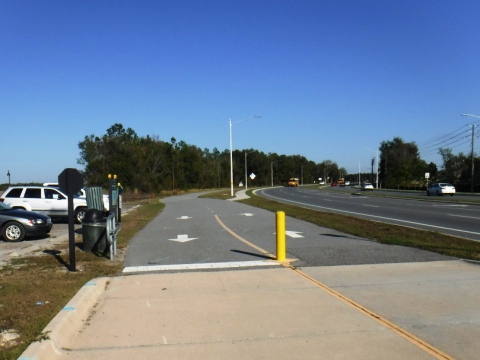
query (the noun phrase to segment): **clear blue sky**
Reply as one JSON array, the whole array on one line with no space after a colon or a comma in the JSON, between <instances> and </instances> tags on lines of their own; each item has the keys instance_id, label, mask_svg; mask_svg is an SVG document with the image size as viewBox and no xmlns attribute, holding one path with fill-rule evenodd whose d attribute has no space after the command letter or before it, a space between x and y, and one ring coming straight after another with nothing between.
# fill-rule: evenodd
<instances>
[{"instance_id":1,"label":"clear blue sky","mask_svg":"<svg viewBox=\"0 0 480 360\"><path fill-rule=\"evenodd\" d=\"M168 142L172 137L202 148L229 149L229 123L257 114L263 117L233 124L233 148L238 149L253 148L267 153L300 154L316 162L331 160L351 173L367 172L381 142L398 136L421 147L460 129L467 137L453 146L454 153L470 151L468 124L480 119L459 116L463 113L480 114L480 2L459 0L358 1L294 0L263 1L239 0L166 1L76 0L0 0L0 183L9 181L6 175L10 170L12 182L53 181L65 167L83 168L75 162L79 156L78 143L90 134L103 135L115 122L131 128L140 136L157 136ZM430 150L423 159L441 164L440 157Z\"/></svg>"}]
</instances>

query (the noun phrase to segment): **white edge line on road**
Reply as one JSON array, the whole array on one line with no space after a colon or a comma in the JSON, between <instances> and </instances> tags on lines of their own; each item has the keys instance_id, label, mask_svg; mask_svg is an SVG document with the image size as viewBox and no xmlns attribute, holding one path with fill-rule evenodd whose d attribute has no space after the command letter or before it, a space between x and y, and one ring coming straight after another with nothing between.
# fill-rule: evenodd
<instances>
[{"instance_id":1,"label":"white edge line on road","mask_svg":"<svg viewBox=\"0 0 480 360\"><path fill-rule=\"evenodd\" d=\"M227 268L236 268L258 266L265 266L280 265L280 263L273 261L244 261L240 262L235 262L213 263L189 264L159 265L144 266L126 267L124 268L123 273L145 272L152 271L186 270L216 269Z\"/></svg>"},{"instance_id":2,"label":"white edge line on road","mask_svg":"<svg viewBox=\"0 0 480 360\"><path fill-rule=\"evenodd\" d=\"M480 232L475 232L457 229L439 226L432 225L421 223L402 220L367 214L335 209L316 205L307 204L295 201L284 199L269 195L263 192L263 189L259 189L267 197L287 202L297 204L304 206L312 207L322 209L339 212L356 215L360 215L368 217L380 219L384 220L395 221L408 224L415 225L430 227L440 229L453 231L477 235L480 235Z\"/></svg>"},{"instance_id":3,"label":"white edge line on road","mask_svg":"<svg viewBox=\"0 0 480 360\"><path fill-rule=\"evenodd\" d=\"M460 215L450 214L446 214L449 216L456 217L467 218L479 220L479 217L469 216Z\"/></svg>"}]
</instances>

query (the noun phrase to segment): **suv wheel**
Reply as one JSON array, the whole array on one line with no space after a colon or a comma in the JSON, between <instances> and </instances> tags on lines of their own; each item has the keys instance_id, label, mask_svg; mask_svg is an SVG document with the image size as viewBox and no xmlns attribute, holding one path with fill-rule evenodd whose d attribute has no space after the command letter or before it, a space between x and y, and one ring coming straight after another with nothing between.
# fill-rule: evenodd
<instances>
[{"instance_id":1,"label":"suv wheel","mask_svg":"<svg viewBox=\"0 0 480 360\"><path fill-rule=\"evenodd\" d=\"M79 208L77 208L75 212L75 222L79 224L81 224L85 216L87 209L83 207Z\"/></svg>"},{"instance_id":2,"label":"suv wheel","mask_svg":"<svg viewBox=\"0 0 480 360\"><path fill-rule=\"evenodd\" d=\"M25 236L25 231L24 227L20 224L16 222L12 221L13 222L8 222L3 228L2 233L4 240L8 242L20 242L24 240Z\"/></svg>"}]
</instances>

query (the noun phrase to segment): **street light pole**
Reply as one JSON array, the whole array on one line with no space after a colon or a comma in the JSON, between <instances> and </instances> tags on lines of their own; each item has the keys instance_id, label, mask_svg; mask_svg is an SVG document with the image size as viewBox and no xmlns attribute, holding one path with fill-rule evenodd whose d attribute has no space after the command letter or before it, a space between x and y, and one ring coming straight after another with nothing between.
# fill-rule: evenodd
<instances>
[{"instance_id":1,"label":"street light pole","mask_svg":"<svg viewBox=\"0 0 480 360\"><path fill-rule=\"evenodd\" d=\"M271 185L273 188L273 163L275 162L271 162Z\"/></svg>"},{"instance_id":2,"label":"street light pole","mask_svg":"<svg viewBox=\"0 0 480 360\"><path fill-rule=\"evenodd\" d=\"M231 193L232 198L234 194L233 187L233 158L232 139L232 125L239 122L253 118L258 118L262 117L258 115L254 115L247 118L246 118L232 122L232 121L231 117L229 120L230 138L230 177Z\"/></svg>"},{"instance_id":3,"label":"street light pole","mask_svg":"<svg viewBox=\"0 0 480 360\"><path fill-rule=\"evenodd\" d=\"M234 194L233 191L233 164L232 145L232 122L231 118L229 123L230 127L230 177L231 193L232 198Z\"/></svg>"},{"instance_id":4,"label":"street light pole","mask_svg":"<svg viewBox=\"0 0 480 360\"><path fill-rule=\"evenodd\" d=\"M473 194L474 190L474 148L475 130L475 126L476 125L472 124L472 131L471 150L471 191ZM480 116L472 114L462 114L462 116L469 116L473 117L480 118Z\"/></svg>"},{"instance_id":5,"label":"street light pole","mask_svg":"<svg viewBox=\"0 0 480 360\"><path fill-rule=\"evenodd\" d=\"M271 162L271 185L273 188L273 164L276 163L281 162L281 160L277 160L279 161L275 161Z\"/></svg>"}]
</instances>

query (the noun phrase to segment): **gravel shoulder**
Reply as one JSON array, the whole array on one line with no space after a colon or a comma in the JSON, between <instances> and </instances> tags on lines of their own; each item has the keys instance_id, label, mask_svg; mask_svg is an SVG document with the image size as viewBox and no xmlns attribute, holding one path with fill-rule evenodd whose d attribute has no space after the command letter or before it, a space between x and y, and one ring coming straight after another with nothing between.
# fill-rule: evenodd
<instances>
[{"instance_id":1,"label":"gravel shoulder","mask_svg":"<svg viewBox=\"0 0 480 360\"><path fill-rule=\"evenodd\" d=\"M46 255L45 250L51 249L55 246L63 243L68 244L68 223L64 222L55 222L48 237L44 238L27 239L22 242L15 243L7 242L0 240L0 267L7 266L12 259L21 257L41 255ZM81 233L81 225L75 225L75 233Z\"/></svg>"}]
</instances>

